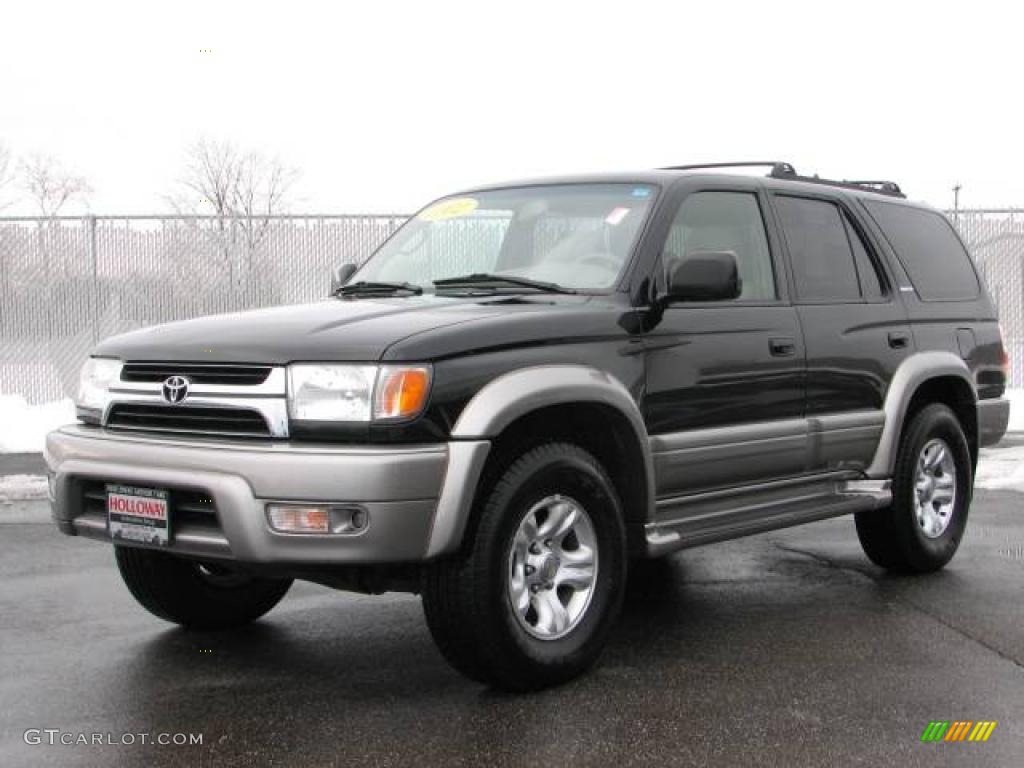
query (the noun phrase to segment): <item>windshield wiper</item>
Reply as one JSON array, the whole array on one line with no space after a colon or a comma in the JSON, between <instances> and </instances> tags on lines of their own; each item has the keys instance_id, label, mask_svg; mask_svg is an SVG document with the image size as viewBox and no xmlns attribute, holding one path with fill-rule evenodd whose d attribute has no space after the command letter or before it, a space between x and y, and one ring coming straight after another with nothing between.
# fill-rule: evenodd
<instances>
[{"instance_id":1,"label":"windshield wiper","mask_svg":"<svg viewBox=\"0 0 1024 768\"><path fill-rule=\"evenodd\" d=\"M339 288L334 292L334 296L373 295L387 295L402 292L412 295L420 295L424 291L420 286L406 282L382 282L360 281L355 283L347 284Z\"/></svg>"},{"instance_id":2,"label":"windshield wiper","mask_svg":"<svg viewBox=\"0 0 1024 768\"><path fill-rule=\"evenodd\" d=\"M434 286L438 288L488 288L497 289L505 287L527 288L551 293L576 294L575 290L554 283L539 281L517 276L488 273L475 273L467 275L442 279L433 281Z\"/></svg>"}]
</instances>

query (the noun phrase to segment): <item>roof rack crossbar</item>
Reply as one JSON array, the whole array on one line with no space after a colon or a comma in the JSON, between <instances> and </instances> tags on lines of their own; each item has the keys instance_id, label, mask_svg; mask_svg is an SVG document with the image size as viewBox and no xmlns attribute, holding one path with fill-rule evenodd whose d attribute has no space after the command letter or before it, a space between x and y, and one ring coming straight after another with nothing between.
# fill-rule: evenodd
<instances>
[{"instance_id":1,"label":"roof rack crossbar","mask_svg":"<svg viewBox=\"0 0 1024 768\"><path fill-rule=\"evenodd\" d=\"M796 175L796 171L790 163L782 161L749 161L747 162L729 162L709 163L663 167L661 170L693 170L740 167L757 167L762 166L771 167L770 176L791 176Z\"/></svg>"},{"instance_id":2,"label":"roof rack crossbar","mask_svg":"<svg viewBox=\"0 0 1024 768\"><path fill-rule=\"evenodd\" d=\"M885 192L891 194L895 194L902 195L902 191L900 187L896 182L884 180L843 180L842 183L856 186L860 186L870 188L876 191Z\"/></svg>"}]
</instances>

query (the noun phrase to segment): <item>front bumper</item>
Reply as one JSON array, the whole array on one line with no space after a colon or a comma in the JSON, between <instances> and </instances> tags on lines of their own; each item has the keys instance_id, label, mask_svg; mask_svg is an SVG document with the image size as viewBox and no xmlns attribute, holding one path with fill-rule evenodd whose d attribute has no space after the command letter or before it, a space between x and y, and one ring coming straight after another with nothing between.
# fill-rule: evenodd
<instances>
[{"instance_id":1,"label":"front bumper","mask_svg":"<svg viewBox=\"0 0 1024 768\"><path fill-rule=\"evenodd\" d=\"M48 434L45 455L51 481L51 503L55 522L63 533L109 540L106 511L93 490L109 482L171 491L171 553L255 563L300 564L356 564L417 562L453 551L461 539L475 486L490 445L486 440L410 446L354 446L167 437L115 432L96 427L72 425ZM264 509L269 502L312 502L359 506L368 513L368 525L358 532L329 534L285 534L270 529ZM212 514L175 521L175 494L198 494L212 502Z\"/></svg>"}]
</instances>

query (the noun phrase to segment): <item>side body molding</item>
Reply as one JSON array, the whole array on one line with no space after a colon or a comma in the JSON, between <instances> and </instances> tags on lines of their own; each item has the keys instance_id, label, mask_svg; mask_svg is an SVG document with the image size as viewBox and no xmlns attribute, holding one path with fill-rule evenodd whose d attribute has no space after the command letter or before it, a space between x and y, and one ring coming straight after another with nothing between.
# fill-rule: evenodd
<instances>
[{"instance_id":1,"label":"side body molding","mask_svg":"<svg viewBox=\"0 0 1024 768\"><path fill-rule=\"evenodd\" d=\"M904 360L897 369L889 386L884 405L884 428L875 454L866 471L867 477L874 479L885 479L892 476L906 412L913 396L921 384L930 379L946 376L958 377L966 383L977 403L977 393L970 371L963 359L948 351L926 351L912 355Z\"/></svg>"},{"instance_id":2,"label":"side body molding","mask_svg":"<svg viewBox=\"0 0 1024 768\"><path fill-rule=\"evenodd\" d=\"M450 467L438 506L427 556L432 557L454 551L461 540L470 511L473 492L482 470L489 442L517 419L540 408L569 403L596 403L613 408L628 420L642 455L645 477L647 503L643 519L653 520L655 495L654 472L646 428L635 399L618 379L593 367L577 365L546 365L525 368L502 375L484 386L466 406L452 430L450 447L459 460L458 467Z\"/></svg>"}]
</instances>

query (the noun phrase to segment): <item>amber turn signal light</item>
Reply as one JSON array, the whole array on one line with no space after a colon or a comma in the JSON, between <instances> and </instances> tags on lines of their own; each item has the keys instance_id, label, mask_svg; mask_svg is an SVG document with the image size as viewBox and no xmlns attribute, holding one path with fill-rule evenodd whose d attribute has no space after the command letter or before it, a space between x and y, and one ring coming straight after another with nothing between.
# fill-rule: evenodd
<instances>
[{"instance_id":1,"label":"amber turn signal light","mask_svg":"<svg viewBox=\"0 0 1024 768\"><path fill-rule=\"evenodd\" d=\"M426 403L431 382L430 369L424 366L385 366L381 368L377 384L377 392L374 413L375 419L398 419L411 418L421 413Z\"/></svg>"}]
</instances>

